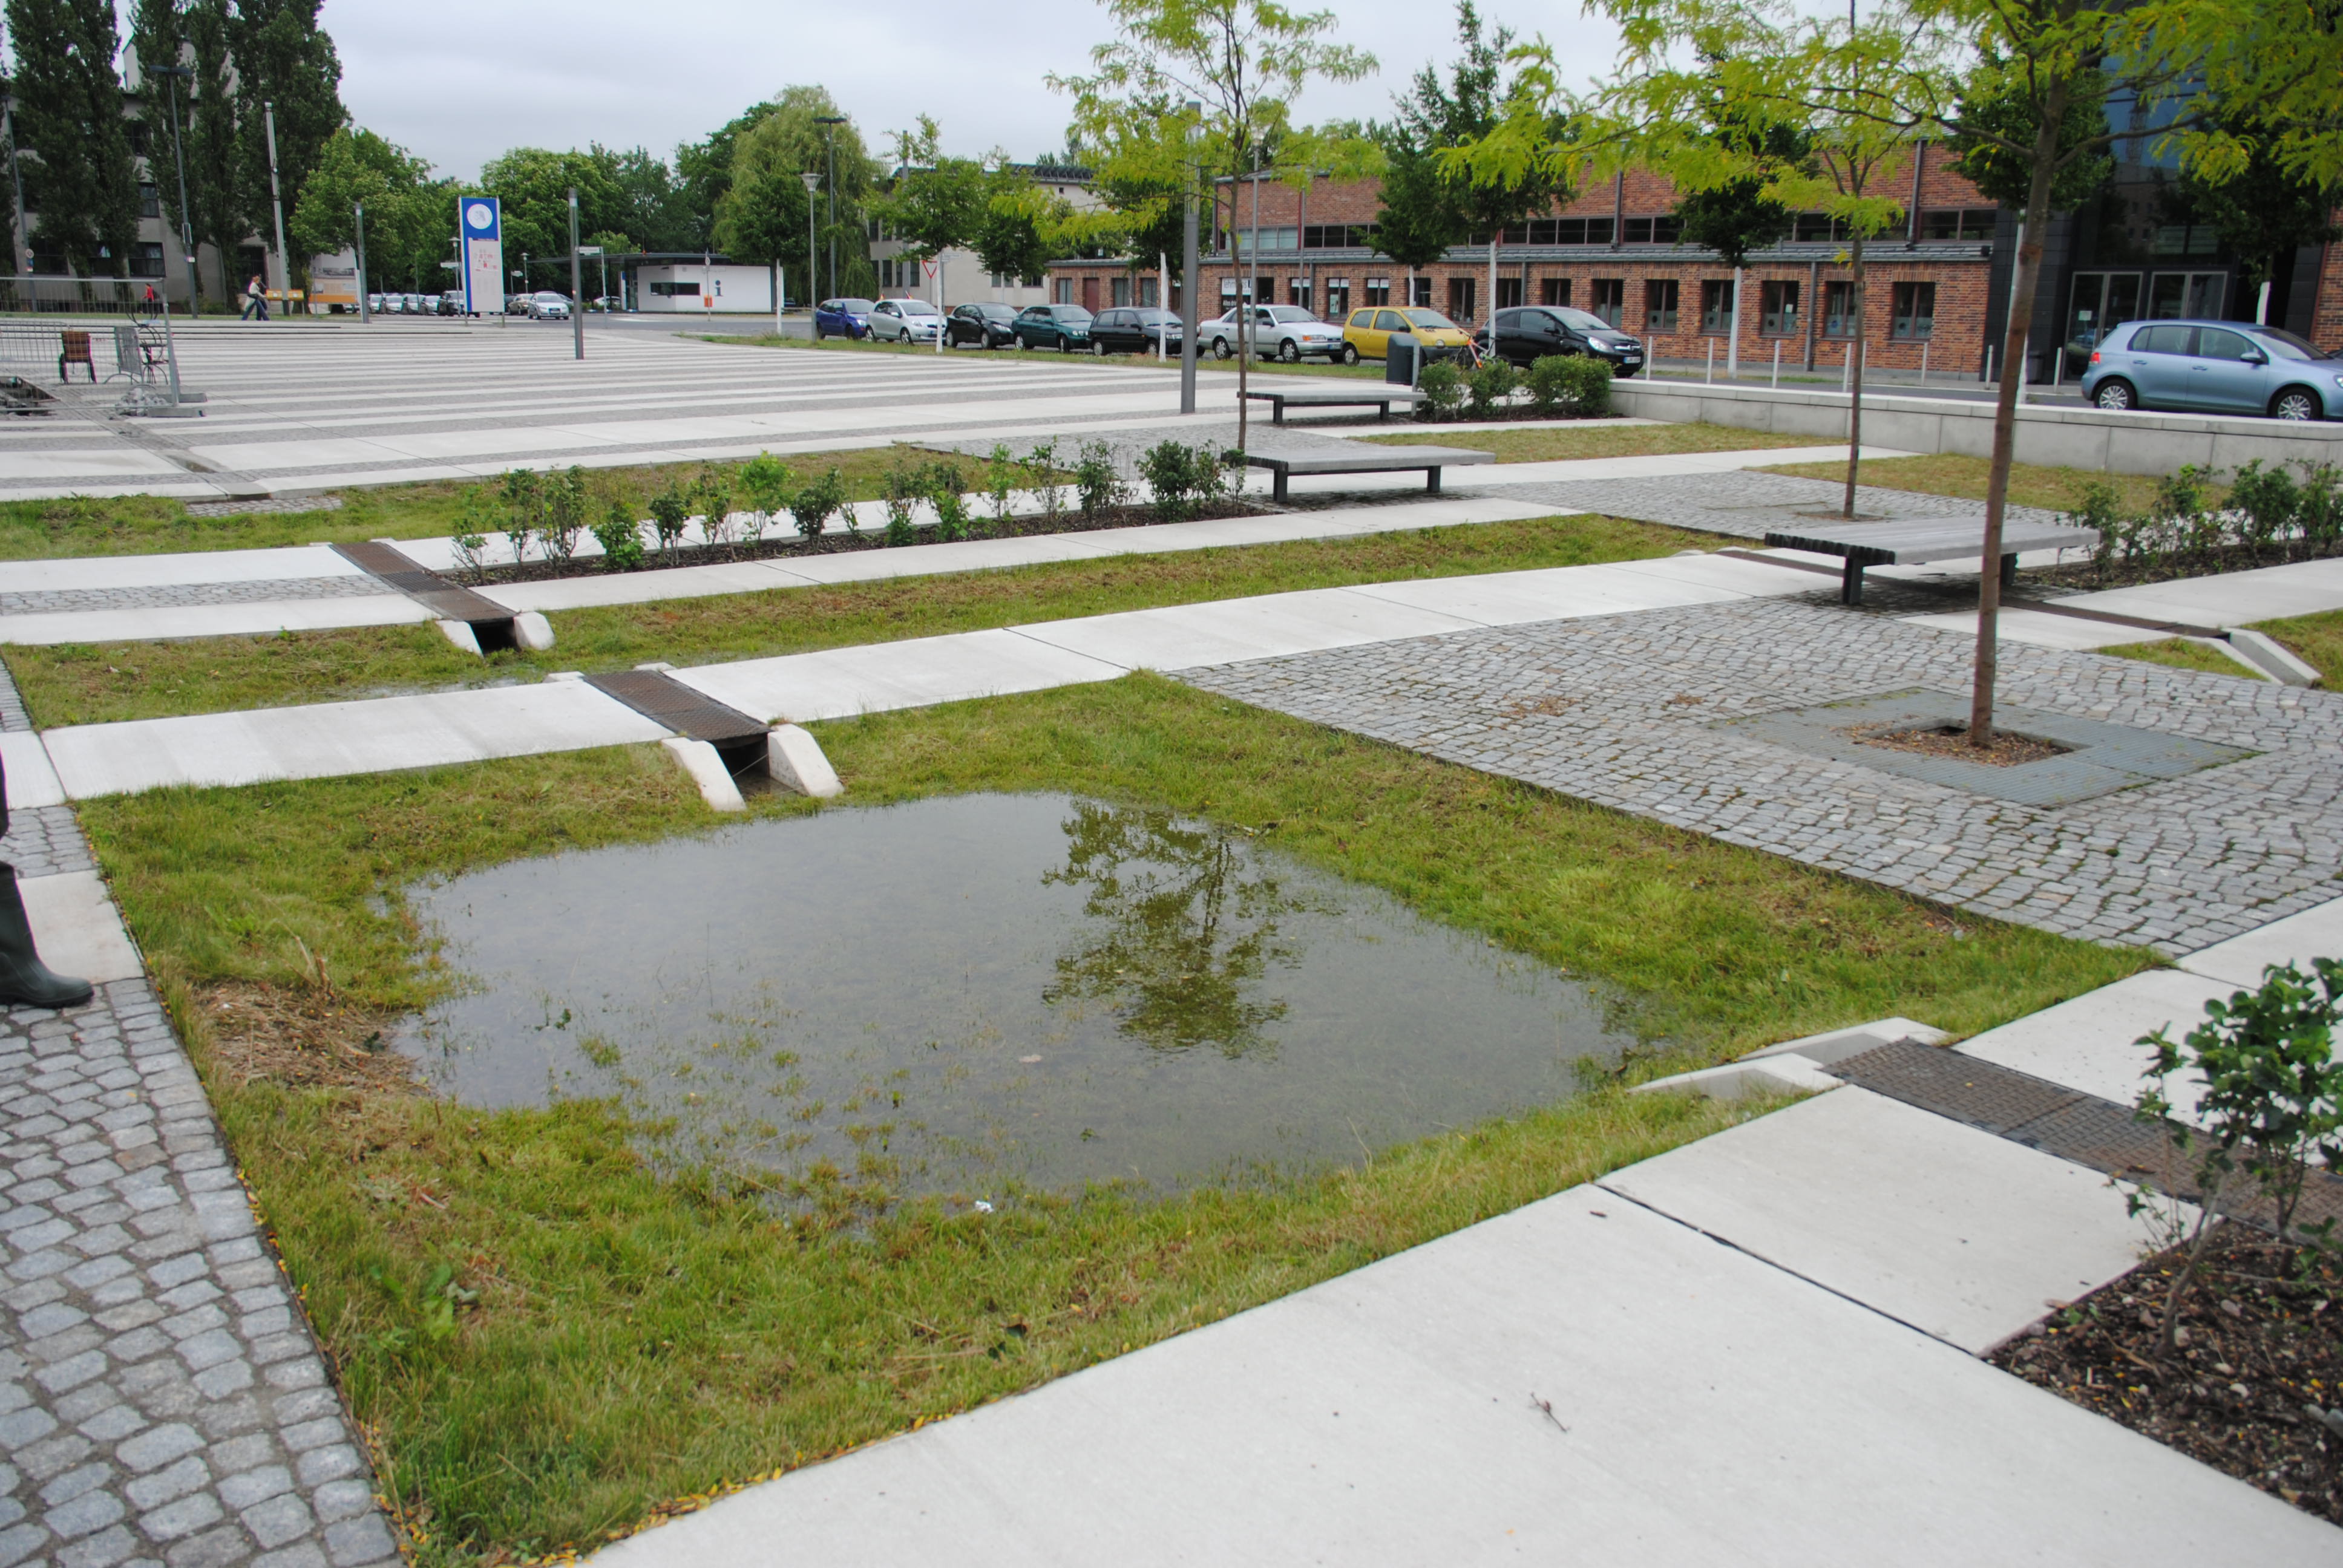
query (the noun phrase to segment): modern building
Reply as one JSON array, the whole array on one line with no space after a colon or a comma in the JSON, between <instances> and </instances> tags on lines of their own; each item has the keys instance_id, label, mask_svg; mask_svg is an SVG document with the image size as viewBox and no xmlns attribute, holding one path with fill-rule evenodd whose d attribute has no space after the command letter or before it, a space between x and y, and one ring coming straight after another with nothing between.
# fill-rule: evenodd
<instances>
[{"instance_id":1,"label":"modern building","mask_svg":"<svg viewBox=\"0 0 2343 1568\"><path fill-rule=\"evenodd\" d=\"M739 264L721 259L625 258L628 282L628 308L648 314L710 315L773 313L777 280L775 266Z\"/></svg>"},{"instance_id":2,"label":"modern building","mask_svg":"<svg viewBox=\"0 0 2343 1568\"><path fill-rule=\"evenodd\" d=\"M1043 278L1027 278L990 272L976 253L958 247L946 249L930 262L905 254L904 243L887 235L880 219L871 218L868 229L868 255L877 266L881 297L916 296L934 302L946 310L965 303L1002 303L1021 307L1045 302L1051 297ZM1094 210L1103 205L1092 187L1092 172L1085 167L1055 164L1026 164L1009 166L1077 210ZM899 177L904 171L899 168L890 177Z\"/></svg>"},{"instance_id":3,"label":"modern building","mask_svg":"<svg viewBox=\"0 0 2343 1568\"><path fill-rule=\"evenodd\" d=\"M1569 203L1495 236L1480 236L1419 271L1397 266L1373 248L1378 184L1316 179L1305 189L1266 178L1219 182L1201 272L1202 308L1210 317L1247 297L1305 307L1332 320L1363 306L1413 303L1477 326L1495 308L1538 303L1575 306L1645 337L1655 358L1726 363L1736 340L1744 376L1769 369L1843 372L1855 337L1846 236L1820 213L1799 215L1790 238L1752 256L1740 279L1715 255L1678 240L1674 187L1653 174L1628 172L1590 186ZM2243 266L2206 231L2168 221L2171 170L2142 156L2123 165L2102 197L2050 223L2026 373L2038 382L2077 376L2090 343L2115 323L2142 316L2206 315L2286 326L2329 347L2343 347L2343 244L2305 247L2268 300L2240 283ZM1976 378L1987 373L2004 338L2018 225L1952 169L1946 149L1928 145L1879 184L1907 205L1906 224L1866 243L1865 367ZM1160 286L1154 257L1051 263L1051 297L1088 307L1141 302ZM1232 236L1247 264L1232 264Z\"/></svg>"}]
</instances>

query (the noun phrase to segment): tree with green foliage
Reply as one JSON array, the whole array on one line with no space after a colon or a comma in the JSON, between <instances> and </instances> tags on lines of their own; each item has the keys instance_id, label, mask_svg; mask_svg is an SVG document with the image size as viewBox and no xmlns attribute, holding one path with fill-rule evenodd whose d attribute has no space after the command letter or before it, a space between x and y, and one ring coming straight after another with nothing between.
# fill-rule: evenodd
<instances>
[{"instance_id":1,"label":"tree with green foliage","mask_svg":"<svg viewBox=\"0 0 2343 1568\"><path fill-rule=\"evenodd\" d=\"M183 105L188 116L186 151L193 234L198 246L209 245L222 259L223 286L231 297L239 280L226 276L229 259L250 228L245 208L246 187L230 48L232 24L227 0L190 0L184 15L188 50L186 62L194 78L179 85L190 91Z\"/></svg>"},{"instance_id":2,"label":"tree with green foliage","mask_svg":"<svg viewBox=\"0 0 2343 1568\"><path fill-rule=\"evenodd\" d=\"M435 291L445 286L439 263L449 258L456 193L453 181L432 180L428 163L367 130L352 127L329 139L287 222L288 241L300 256L328 255L353 246L357 238L355 207L363 202L368 282L374 287L401 283L418 291Z\"/></svg>"},{"instance_id":3,"label":"tree with green foliage","mask_svg":"<svg viewBox=\"0 0 2343 1568\"><path fill-rule=\"evenodd\" d=\"M978 161L942 154L939 126L930 116L920 116L915 128L894 134L896 168L887 189L871 199L870 209L890 236L902 244L904 256L921 262L933 260L945 250L970 246L977 238L990 196L985 166Z\"/></svg>"},{"instance_id":4,"label":"tree with green foliage","mask_svg":"<svg viewBox=\"0 0 2343 1568\"><path fill-rule=\"evenodd\" d=\"M1277 177L1305 183L1327 154L1323 143L1309 136L1287 136L1292 102L1311 81L1347 82L1361 79L1377 67L1371 54L1327 39L1337 20L1332 11L1296 13L1272 0L1105 0L1121 35L1093 48L1091 75L1049 78L1051 85L1075 96L1076 126L1087 143L1144 146L1128 132L1140 112L1161 113L1166 105L1197 103L1193 136L1179 138L1180 166L1193 166L1200 184L1254 172L1261 152L1280 141ZM1247 424L1246 380L1251 355L1249 346L1239 365L1238 447L1244 446ZM1232 225L1230 260L1242 276L1245 257ZM1169 148L1169 138L1156 137L1153 146Z\"/></svg>"},{"instance_id":5,"label":"tree with green foliage","mask_svg":"<svg viewBox=\"0 0 2343 1568\"><path fill-rule=\"evenodd\" d=\"M569 248L568 196L574 188L579 196L579 236L600 230L621 232L628 211L625 193L618 180L618 156L597 144L583 152L515 147L483 166L479 188L500 200L504 252L508 270L527 257L529 267L568 256ZM558 281L547 286L567 288L567 264L545 276ZM522 293L540 286L538 276L525 277Z\"/></svg>"},{"instance_id":6,"label":"tree with green foliage","mask_svg":"<svg viewBox=\"0 0 2343 1568\"><path fill-rule=\"evenodd\" d=\"M786 87L765 115L738 136L729 184L715 207L714 244L735 258L779 260L785 266L808 253L808 197L800 175L809 171L824 175L822 192L813 198L814 243L823 272L806 292L809 298L830 291L851 295L875 292L876 272L867 255L865 207L884 171L852 123L825 126L816 120L840 113L827 90L811 85ZM834 246L839 268L834 284L828 275L828 258Z\"/></svg>"},{"instance_id":7,"label":"tree with green foliage","mask_svg":"<svg viewBox=\"0 0 2343 1568\"><path fill-rule=\"evenodd\" d=\"M2281 163L2274 153L2280 137L2265 133L2247 136L2247 158L2241 171L2218 179L2184 171L2177 194L2178 206L2193 221L2214 228L2224 248L2240 258L2240 281L2247 286L2288 279L2298 248L2332 243L2343 236L2334 216L2343 206L2343 181L2318 179Z\"/></svg>"},{"instance_id":8,"label":"tree with green foliage","mask_svg":"<svg viewBox=\"0 0 2343 1568\"><path fill-rule=\"evenodd\" d=\"M274 230L266 106L273 106L278 186L287 214L292 211L327 141L349 121L338 94L340 65L332 39L317 25L320 0L236 0L226 38L233 67L241 162L245 178L244 217L251 229L266 236ZM296 258L287 257L288 273Z\"/></svg>"},{"instance_id":9,"label":"tree with green foliage","mask_svg":"<svg viewBox=\"0 0 2343 1568\"><path fill-rule=\"evenodd\" d=\"M732 186L735 162L740 139L773 113L779 104L769 99L754 105L702 140L677 146L672 173L674 201L670 213L677 226L664 237L676 243L657 247L686 250L714 246L718 213Z\"/></svg>"},{"instance_id":10,"label":"tree with green foliage","mask_svg":"<svg viewBox=\"0 0 2343 1568\"><path fill-rule=\"evenodd\" d=\"M15 60L13 93L16 146L31 156L22 161L27 211L37 216L36 244L59 256L68 270L83 276L126 276L136 232L139 194L122 110L122 88L116 66L118 42L114 8L108 0L6 0L5 21Z\"/></svg>"},{"instance_id":11,"label":"tree with green foliage","mask_svg":"<svg viewBox=\"0 0 2343 1568\"><path fill-rule=\"evenodd\" d=\"M679 253L706 246L710 239L705 209L694 210L692 192L665 160L639 146L618 154L612 174L619 189L624 211L624 220L608 230L598 231L594 241L612 252L634 249L656 253ZM678 148L679 159L686 149Z\"/></svg>"}]
</instances>

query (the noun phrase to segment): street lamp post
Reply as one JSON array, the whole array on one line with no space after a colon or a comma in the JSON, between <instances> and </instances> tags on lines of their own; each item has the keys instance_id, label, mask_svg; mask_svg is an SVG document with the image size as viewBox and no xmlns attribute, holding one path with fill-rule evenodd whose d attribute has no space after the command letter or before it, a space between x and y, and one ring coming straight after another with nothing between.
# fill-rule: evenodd
<instances>
[{"instance_id":1,"label":"street lamp post","mask_svg":"<svg viewBox=\"0 0 2343 1568\"><path fill-rule=\"evenodd\" d=\"M370 325L371 314L367 293L367 274L365 253L363 203L354 203L355 234L356 290L362 325Z\"/></svg>"},{"instance_id":2,"label":"street lamp post","mask_svg":"<svg viewBox=\"0 0 2343 1568\"><path fill-rule=\"evenodd\" d=\"M194 79L192 69L183 66L156 67L153 74L168 79L175 158L179 193L181 238L190 292L189 309L191 317L196 312L199 288L185 169L179 111L176 95L176 83L179 78Z\"/></svg>"},{"instance_id":3,"label":"street lamp post","mask_svg":"<svg viewBox=\"0 0 2343 1568\"><path fill-rule=\"evenodd\" d=\"M829 238L828 242L829 293L834 296L837 291L836 265L836 204L837 186L835 169L834 135L831 127L848 123L846 116L817 116L813 122L824 126L826 162L829 189L828 215Z\"/></svg>"},{"instance_id":4,"label":"street lamp post","mask_svg":"<svg viewBox=\"0 0 2343 1568\"><path fill-rule=\"evenodd\" d=\"M1188 182L1183 225L1182 325L1183 341L1181 367L1181 407L1183 415L1196 412L1197 338L1200 328L1199 294L1198 171L1192 156L1187 164ZM1190 120L1182 144L1192 136L1196 120L1202 116L1202 104L1192 101L1183 106Z\"/></svg>"},{"instance_id":5,"label":"street lamp post","mask_svg":"<svg viewBox=\"0 0 2343 1568\"><path fill-rule=\"evenodd\" d=\"M290 307L290 274L289 255L287 251L273 109L273 102L264 103L264 119L270 175L272 203L283 306L288 314Z\"/></svg>"},{"instance_id":6,"label":"street lamp post","mask_svg":"<svg viewBox=\"0 0 2343 1568\"><path fill-rule=\"evenodd\" d=\"M820 172L807 171L799 175L809 196L809 267L807 275L809 309L815 302L810 297L819 291L818 252L816 235L816 206L814 198L821 186L822 176Z\"/></svg>"},{"instance_id":7,"label":"street lamp post","mask_svg":"<svg viewBox=\"0 0 2343 1568\"><path fill-rule=\"evenodd\" d=\"M571 187L568 193L568 211L570 265L572 288L570 315L573 322L574 358L584 359L584 317L580 270L581 263L578 241L579 207L577 188Z\"/></svg>"}]
</instances>

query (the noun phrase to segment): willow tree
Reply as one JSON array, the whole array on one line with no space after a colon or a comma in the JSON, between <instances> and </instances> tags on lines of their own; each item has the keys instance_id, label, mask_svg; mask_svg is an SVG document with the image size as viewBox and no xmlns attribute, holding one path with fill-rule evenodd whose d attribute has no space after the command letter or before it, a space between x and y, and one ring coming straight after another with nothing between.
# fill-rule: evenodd
<instances>
[{"instance_id":1,"label":"willow tree","mask_svg":"<svg viewBox=\"0 0 2343 1568\"><path fill-rule=\"evenodd\" d=\"M1291 135L1292 102L1311 81L1350 82L1376 70L1374 56L1328 38L1337 21L1332 11L1296 12L1271 0L1104 0L1121 35L1092 49L1091 75L1049 78L1051 86L1074 95L1077 126L1084 141L1106 144L1127 136L1134 116L1172 105L1195 105L1192 149L1199 183L1253 173L1265 148L1274 153L1268 175L1303 183L1319 165L1324 150L1313 137ZM1246 432L1250 342L1239 360L1238 445L1244 447ZM1232 267L1242 277L1244 258L1237 226L1231 225Z\"/></svg>"}]
</instances>

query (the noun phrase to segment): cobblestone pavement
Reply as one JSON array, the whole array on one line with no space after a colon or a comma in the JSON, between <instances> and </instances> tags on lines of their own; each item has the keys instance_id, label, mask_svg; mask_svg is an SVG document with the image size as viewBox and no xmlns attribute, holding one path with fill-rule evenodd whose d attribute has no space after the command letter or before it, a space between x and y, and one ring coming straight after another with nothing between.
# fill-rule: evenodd
<instances>
[{"instance_id":1,"label":"cobblestone pavement","mask_svg":"<svg viewBox=\"0 0 2343 1568\"><path fill-rule=\"evenodd\" d=\"M2062 807L2033 808L1789 749L1717 725L1720 719L1917 688L1963 695L1968 689L1970 638L1807 602L1753 601L1468 632L1182 672L1182 678L1209 690L1985 914L2081 938L2191 950L2343 894L2343 696L2005 642L1999 700L2219 742L2257 753L2227 766Z\"/></svg>"},{"instance_id":2,"label":"cobblestone pavement","mask_svg":"<svg viewBox=\"0 0 2343 1568\"><path fill-rule=\"evenodd\" d=\"M255 581L161 586L113 589L77 589L25 592L0 592L0 615L43 614L88 610L110 610L245 603L266 603L299 599L393 595L397 590L375 578L352 575L306 578L276 578Z\"/></svg>"},{"instance_id":3,"label":"cobblestone pavement","mask_svg":"<svg viewBox=\"0 0 2343 1568\"><path fill-rule=\"evenodd\" d=\"M1835 511L1844 499L1844 484L1749 470L1627 479L1576 480L1504 487L1503 495L1525 501L1552 501L1560 511L1587 512L1755 539L1775 528L1812 529L1817 520L1807 513L1825 508ZM1975 517L1982 524L1984 506L1978 501L1858 485L1857 512L1900 519ZM2012 505L2006 509L2006 521L2046 524L2057 522L2058 513ZM1468 488L1472 477L1460 473L1457 489Z\"/></svg>"},{"instance_id":4,"label":"cobblestone pavement","mask_svg":"<svg viewBox=\"0 0 2343 1568\"><path fill-rule=\"evenodd\" d=\"M36 1561L74 1568L136 1564L348 1568L396 1559L394 1539L374 1500L368 1471L295 1296L261 1233L199 1082L154 990L143 978L101 986L93 1004L63 1014L24 1009L0 1010L0 1568ZM0 850L28 875L89 866L89 850L68 808L17 809ZM10 690L0 727L24 728Z\"/></svg>"}]
</instances>

